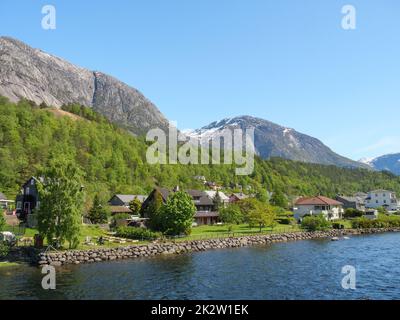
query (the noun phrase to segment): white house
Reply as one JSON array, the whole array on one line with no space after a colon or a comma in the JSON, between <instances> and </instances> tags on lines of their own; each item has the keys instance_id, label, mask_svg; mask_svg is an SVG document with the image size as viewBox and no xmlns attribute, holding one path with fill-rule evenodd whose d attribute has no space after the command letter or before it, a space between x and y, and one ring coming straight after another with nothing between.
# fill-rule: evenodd
<instances>
[{"instance_id":1,"label":"white house","mask_svg":"<svg viewBox=\"0 0 400 320\"><path fill-rule=\"evenodd\" d=\"M389 211L397 211L400 209L399 207L399 203L398 201L395 193L391 191L385 190L376 190L369 192L367 197L365 201L365 204L366 208L376 209L377 208L382 207Z\"/></svg>"},{"instance_id":2,"label":"white house","mask_svg":"<svg viewBox=\"0 0 400 320\"><path fill-rule=\"evenodd\" d=\"M306 215L322 215L328 220L334 220L342 218L344 211L343 207L343 203L323 196L316 196L318 197L301 198L296 201L294 208L294 217L296 220L300 220Z\"/></svg>"}]
</instances>

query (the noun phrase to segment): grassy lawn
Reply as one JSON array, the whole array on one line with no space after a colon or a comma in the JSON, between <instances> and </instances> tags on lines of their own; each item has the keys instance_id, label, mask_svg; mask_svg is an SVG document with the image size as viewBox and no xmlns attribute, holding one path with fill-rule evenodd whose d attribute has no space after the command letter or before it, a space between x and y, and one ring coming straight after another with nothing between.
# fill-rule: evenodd
<instances>
[{"instance_id":1,"label":"grassy lawn","mask_svg":"<svg viewBox=\"0 0 400 320\"><path fill-rule=\"evenodd\" d=\"M108 235L107 231L106 231L102 229L97 226L85 225L84 224L81 228L81 233L79 239L80 239L80 243L77 249L82 250L86 250L94 248L105 248L118 247L124 245L128 245L131 243L124 244L108 242L105 242L104 245L85 245L86 237L90 237L91 238L91 242L96 243L98 238L101 236L105 236Z\"/></svg>"},{"instance_id":2,"label":"grassy lawn","mask_svg":"<svg viewBox=\"0 0 400 320\"><path fill-rule=\"evenodd\" d=\"M20 228L17 226L12 226L6 225L4 229L4 231L9 231L15 234L16 236L21 237L33 237L34 235L38 233L39 232L35 229L27 228ZM22 232L24 233L21 233Z\"/></svg>"},{"instance_id":3,"label":"grassy lawn","mask_svg":"<svg viewBox=\"0 0 400 320\"><path fill-rule=\"evenodd\" d=\"M98 248L104 247L104 248L120 246L122 244L105 242L105 244L101 246L98 245L94 246L89 246L84 244L87 236L91 237L91 241L96 244L97 237L108 235L106 231L99 228L99 227L95 226L81 225L81 233L79 237L80 241L80 244L77 249L90 249L94 247L100 247ZM23 229L18 227L6 226L4 231L8 231L12 232L17 235L18 238L25 237L31 237L33 238L35 234L39 234L37 229L27 228ZM44 246L47 246L47 240L44 241Z\"/></svg>"},{"instance_id":4,"label":"grassy lawn","mask_svg":"<svg viewBox=\"0 0 400 320\"><path fill-rule=\"evenodd\" d=\"M16 267L20 265L19 263L11 262L0 262L0 268L7 268Z\"/></svg>"},{"instance_id":5,"label":"grassy lawn","mask_svg":"<svg viewBox=\"0 0 400 320\"><path fill-rule=\"evenodd\" d=\"M248 224L242 224L238 225L232 225L232 231L229 231L227 225L205 225L192 228L192 234L186 237L180 238L181 241L187 240L191 240L213 238L225 237L232 236L236 236L255 235L261 232L258 227L251 228ZM262 228L262 233L281 233L288 232L299 231L300 229L298 225L289 225L277 224L273 229L269 228Z\"/></svg>"}]
</instances>

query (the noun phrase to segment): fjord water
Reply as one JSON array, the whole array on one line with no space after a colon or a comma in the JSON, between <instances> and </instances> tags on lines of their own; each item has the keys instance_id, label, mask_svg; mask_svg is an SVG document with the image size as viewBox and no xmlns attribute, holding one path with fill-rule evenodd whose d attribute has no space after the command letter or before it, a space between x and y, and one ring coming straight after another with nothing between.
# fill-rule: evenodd
<instances>
[{"instance_id":1,"label":"fjord water","mask_svg":"<svg viewBox=\"0 0 400 320\"><path fill-rule=\"evenodd\" d=\"M57 269L57 289L53 291L46 291L41 288L42 275L37 267L0 268L0 299L400 299L400 233L387 233L375 235L354 236L350 239L333 242L328 239L280 243L265 246L216 250L176 256L166 256L64 267ZM341 282L344 276L341 272L344 265L353 265L356 269L356 290L343 290Z\"/></svg>"}]
</instances>

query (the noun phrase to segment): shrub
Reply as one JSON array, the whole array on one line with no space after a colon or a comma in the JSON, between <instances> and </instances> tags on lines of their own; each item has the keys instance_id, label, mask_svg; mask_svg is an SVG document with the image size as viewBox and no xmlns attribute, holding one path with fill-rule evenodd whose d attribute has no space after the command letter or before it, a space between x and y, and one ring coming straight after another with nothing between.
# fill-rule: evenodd
<instances>
[{"instance_id":1,"label":"shrub","mask_svg":"<svg viewBox=\"0 0 400 320\"><path fill-rule=\"evenodd\" d=\"M335 229L343 229L346 227L342 224L337 222L333 222L335 223L332 223L332 228Z\"/></svg>"},{"instance_id":2,"label":"shrub","mask_svg":"<svg viewBox=\"0 0 400 320\"><path fill-rule=\"evenodd\" d=\"M116 235L119 237L137 240L155 240L161 237L163 235L160 233L151 231L151 230L143 228L125 226L121 227L119 227L118 226Z\"/></svg>"},{"instance_id":3,"label":"shrub","mask_svg":"<svg viewBox=\"0 0 400 320\"><path fill-rule=\"evenodd\" d=\"M292 225L296 223L296 219L292 217L281 217L277 219L277 222L284 225Z\"/></svg>"},{"instance_id":4,"label":"shrub","mask_svg":"<svg viewBox=\"0 0 400 320\"><path fill-rule=\"evenodd\" d=\"M131 215L127 213L118 213L120 214L116 214L113 216L113 220L119 220L130 219L131 217Z\"/></svg>"},{"instance_id":5,"label":"shrub","mask_svg":"<svg viewBox=\"0 0 400 320\"><path fill-rule=\"evenodd\" d=\"M4 228L6 224L5 218L4 218L2 210L0 208L0 230L1 232Z\"/></svg>"},{"instance_id":6,"label":"shrub","mask_svg":"<svg viewBox=\"0 0 400 320\"><path fill-rule=\"evenodd\" d=\"M8 255L10 247L9 249L9 247L5 242L1 241L0 242L0 258L6 257Z\"/></svg>"},{"instance_id":7,"label":"shrub","mask_svg":"<svg viewBox=\"0 0 400 320\"><path fill-rule=\"evenodd\" d=\"M331 223L324 218L323 216L319 215L317 216L310 216L303 218L301 225L302 228L307 230L308 231L322 231L331 228Z\"/></svg>"},{"instance_id":8,"label":"shrub","mask_svg":"<svg viewBox=\"0 0 400 320\"><path fill-rule=\"evenodd\" d=\"M357 229L374 228L385 228L396 227L400 227L400 217L398 216L380 216L378 219L374 220L370 220L363 217L361 218L354 219L352 222L352 227Z\"/></svg>"},{"instance_id":9,"label":"shrub","mask_svg":"<svg viewBox=\"0 0 400 320\"><path fill-rule=\"evenodd\" d=\"M110 226L111 228L115 228L119 226L118 225L117 221L119 221L126 220L131 218L131 215L126 213L118 213L120 214L115 214L112 218Z\"/></svg>"},{"instance_id":10,"label":"shrub","mask_svg":"<svg viewBox=\"0 0 400 320\"><path fill-rule=\"evenodd\" d=\"M344 218L351 218L362 217L364 213L364 212L361 211L353 208L350 208L346 209L344 214Z\"/></svg>"}]
</instances>

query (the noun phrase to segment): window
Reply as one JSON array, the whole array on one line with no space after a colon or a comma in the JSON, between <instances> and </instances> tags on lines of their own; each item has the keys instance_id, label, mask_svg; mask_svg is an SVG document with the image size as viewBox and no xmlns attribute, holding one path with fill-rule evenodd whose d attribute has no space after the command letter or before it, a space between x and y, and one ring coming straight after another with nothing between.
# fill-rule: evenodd
<instances>
[{"instance_id":1,"label":"window","mask_svg":"<svg viewBox=\"0 0 400 320\"><path fill-rule=\"evenodd\" d=\"M34 185L34 179L31 179L31 185Z\"/></svg>"},{"instance_id":2,"label":"window","mask_svg":"<svg viewBox=\"0 0 400 320\"><path fill-rule=\"evenodd\" d=\"M30 189L28 186L25 190L25 194L28 195L30 194Z\"/></svg>"},{"instance_id":3,"label":"window","mask_svg":"<svg viewBox=\"0 0 400 320\"><path fill-rule=\"evenodd\" d=\"M377 199L376 201L377 205L379 202Z\"/></svg>"},{"instance_id":4,"label":"window","mask_svg":"<svg viewBox=\"0 0 400 320\"><path fill-rule=\"evenodd\" d=\"M16 209L18 209L18 210L22 209L22 202L20 201L18 201L16 205Z\"/></svg>"}]
</instances>

